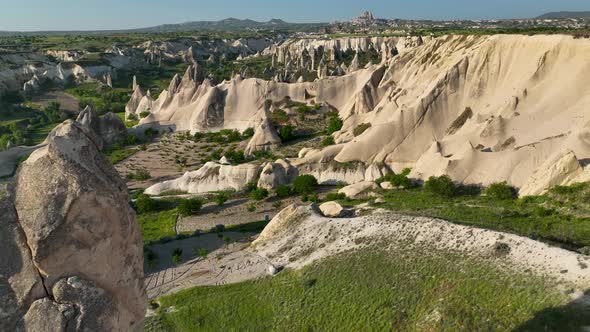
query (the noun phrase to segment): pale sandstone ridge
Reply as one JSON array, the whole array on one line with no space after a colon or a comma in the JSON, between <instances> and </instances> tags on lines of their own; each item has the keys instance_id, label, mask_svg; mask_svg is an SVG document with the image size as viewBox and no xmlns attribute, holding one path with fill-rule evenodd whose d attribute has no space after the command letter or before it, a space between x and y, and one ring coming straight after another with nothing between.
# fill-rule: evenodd
<instances>
[{"instance_id":1,"label":"pale sandstone ridge","mask_svg":"<svg viewBox=\"0 0 590 332\"><path fill-rule=\"evenodd\" d=\"M2 228L1 237L8 236L1 251L0 282L10 287L3 287L0 296L1 312L9 317L0 322L1 330L54 331L128 331L140 328L146 308L146 294L143 282L143 245L133 209L128 205L128 196L125 185L109 162L100 152L100 142L92 131L76 122L66 121L51 133L45 146L32 153L17 174L14 194L2 201L0 224Z\"/></svg>"},{"instance_id":2,"label":"pale sandstone ridge","mask_svg":"<svg viewBox=\"0 0 590 332\"><path fill-rule=\"evenodd\" d=\"M214 191L231 190L239 191L245 189L248 183L256 183L261 171L261 166L255 163L245 164L235 166L222 164L214 162L208 162L203 167L196 171L186 173L180 178L156 184L146 189L145 193L149 195L159 195L168 191L173 191L178 190L187 192L192 194L203 193Z\"/></svg>"},{"instance_id":3,"label":"pale sandstone ridge","mask_svg":"<svg viewBox=\"0 0 590 332\"><path fill-rule=\"evenodd\" d=\"M443 254L447 251L460 252L464 255L485 260L492 264L513 268L519 271L529 270L534 274L553 278L576 290L572 296L582 296L584 291L590 287L590 276L586 267L590 262L590 257L582 255L516 235L453 224L442 220L423 217L403 216L382 210L377 210L368 216L349 218L325 217L319 214L313 205L301 206L295 204L287 207L274 217L254 243L251 249L254 253L268 259L268 264L296 269L330 256L364 247L371 243L387 243L387 247L399 248L405 250L412 250L416 248L426 248L433 252L440 250ZM498 250L498 243L507 250Z\"/></svg>"},{"instance_id":4,"label":"pale sandstone ridge","mask_svg":"<svg viewBox=\"0 0 590 332\"><path fill-rule=\"evenodd\" d=\"M166 127L194 132L226 129L267 128L258 132L271 132L258 115L266 111L267 101L280 101L288 97L293 101L307 103L325 103L338 112L344 123L342 130L333 134L336 145L307 152L299 158L288 161L302 174L313 174L322 184L368 182L391 170L398 172L407 167L412 168L411 177L417 179L446 174L459 183L482 185L505 181L521 190L521 195L540 193L555 185L574 183L586 179L572 174L588 172L586 163L580 162L590 158L590 116L587 111L590 106L590 63L585 55L590 54L590 40L561 35L542 36L496 35L492 36L448 36L424 39L380 65L371 65L342 76L329 76L315 81L291 84L238 77L215 86L206 81L201 83L192 79L191 70L153 103L150 116L141 121L141 127ZM312 53L306 45L315 41L303 39L289 47L287 43L271 51L277 61L284 56L292 62L294 56L278 49ZM268 133L252 139L249 149L272 148L276 139ZM578 162L570 160L572 168L544 164L571 151ZM354 131L360 124L371 124L361 135L355 136ZM540 180L545 169L552 169L551 181ZM364 50L364 41L350 48Z\"/></svg>"}]
</instances>

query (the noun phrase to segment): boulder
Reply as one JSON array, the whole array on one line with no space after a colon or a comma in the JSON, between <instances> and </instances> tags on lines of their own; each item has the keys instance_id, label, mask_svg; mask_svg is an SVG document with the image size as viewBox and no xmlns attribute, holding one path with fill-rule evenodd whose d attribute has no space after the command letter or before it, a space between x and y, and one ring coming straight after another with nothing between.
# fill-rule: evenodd
<instances>
[{"instance_id":1,"label":"boulder","mask_svg":"<svg viewBox=\"0 0 590 332\"><path fill-rule=\"evenodd\" d=\"M185 173L182 177L172 180L162 182L154 185L146 189L145 193L149 195L158 195L164 192L174 190L181 190L193 194L225 190L234 190L239 191L245 189L249 183L255 183L261 171L261 166L255 163L243 164L234 166L230 165L224 165L214 162L208 162L203 167L196 171Z\"/></svg>"},{"instance_id":2,"label":"boulder","mask_svg":"<svg viewBox=\"0 0 590 332\"><path fill-rule=\"evenodd\" d=\"M339 193L345 194L347 198L354 199L361 198L367 196L368 192L380 188L374 182L368 181L362 181L364 182L359 182L345 187L339 190Z\"/></svg>"},{"instance_id":3,"label":"boulder","mask_svg":"<svg viewBox=\"0 0 590 332\"><path fill-rule=\"evenodd\" d=\"M26 313L24 323L28 330L41 331L62 331L64 324L77 330L94 331L128 331L140 328L146 310L147 298L143 280L143 245L134 211L128 203L129 199L125 183L99 149L90 130L78 123L68 120L53 130L45 146L35 151L22 165L16 177L14 208L17 223L2 209L2 220L11 224L2 234L8 234L12 239L0 253L3 258L9 257L13 268L8 270L8 283L18 302ZM87 280L79 283L71 278L76 276ZM3 299L0 312L5 312Z\"/></svg>"},{"instance_id":4,"label":"boulder","mask_svg":"<svg viewBox=\"0 0 590 332\"><path fill-rule=\"evenodd\" d=\"M344 209L341 205L336 202L327 202L320 205L319 208L323 215L327 217L331 217L336 218L342 216Z\"/></svg>"},{"instance_id":5,"label":"boulder","mask_svg":"<svg viewBox=\"0 0 590 332\"><path fill-rule=\"evenodd\" d=\"M262 170L257 186L263 188L270 190L275 189L279 186L291 183L297 176L298 173L296 168L292 166L288 161L280 159L275 162L270 162L265 165Z\"/></svg>"},{"instance_id":6,"label":"boulder","mask_svg":"<svg viewBox=\"0 0 590 332\"><path fill-rule=\"evenodd\" d=\"M292 228L296 228L300 221L313 214L313 211L311 205L305 206L301 206L293 203L292 205L288 206L282 210L271 220L258 237L252 244L255 245L259 245Z\"/></svg>"}]
</instances>

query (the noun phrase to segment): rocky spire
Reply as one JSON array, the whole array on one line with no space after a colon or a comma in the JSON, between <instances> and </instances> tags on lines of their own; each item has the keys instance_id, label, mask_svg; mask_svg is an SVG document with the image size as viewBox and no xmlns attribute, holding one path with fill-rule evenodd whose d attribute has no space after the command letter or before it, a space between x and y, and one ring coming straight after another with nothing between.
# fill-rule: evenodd
<instances>
[{"instance_id":1,"label":"rocky spire","mask_svg":"<svg viewBox=\"0 0 590 332\"><path fill-rule=\"evenodd\" d=\"M351 64L348 69L349 72L353 72L359 70L360 68L360 63L359 59L358 52L357 52L354 57L351 63Z\"/></svg>"},{"instance_id":2,"label":"rocky spire","mask_svg":"<svg viewBox=\"0 0 590 332\"><path fill-rule=\"evenodd\" d=\"M134 92L138 87L137 78L135 74L133 77L133 83L132 88Z\"/></svg>"},{"instance_id":3,"label":"rocky spire","mask_svg":"<svg viewBox=\"0 0 590 332\"><path fill-rule=\"evenodd\" d=\"M181 82L180 76L177 74L175 74L175 75L171 81L168 88L168 93L171 95L175 94L178 92L179 86Z\"/></svg>"}]
</instances>

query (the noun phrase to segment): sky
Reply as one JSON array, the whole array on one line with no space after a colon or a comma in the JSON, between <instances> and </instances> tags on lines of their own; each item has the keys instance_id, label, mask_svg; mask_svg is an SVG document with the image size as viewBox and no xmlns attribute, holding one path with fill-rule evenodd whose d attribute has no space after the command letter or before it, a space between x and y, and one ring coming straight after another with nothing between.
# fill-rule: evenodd
<instances>
[{"instance_id":1,"label":"sky","mask_svg":"<svg viewBox=\"0 0 590 332\"><path fill-rule=\"evenodd\" d=\"M521 18L534 17L549 11L590 11L590 0L398 0L191 0L0 0L0 30L9 31L70 30L104 30L146 27L162 24L206 20L217 20L229 17L248 18L260 21L266 21L272 18L279 18L291 22L329 22L348 19L358 16L363 10L371 10L378 18L467 19Z\"/></svg>"}]
</instances>

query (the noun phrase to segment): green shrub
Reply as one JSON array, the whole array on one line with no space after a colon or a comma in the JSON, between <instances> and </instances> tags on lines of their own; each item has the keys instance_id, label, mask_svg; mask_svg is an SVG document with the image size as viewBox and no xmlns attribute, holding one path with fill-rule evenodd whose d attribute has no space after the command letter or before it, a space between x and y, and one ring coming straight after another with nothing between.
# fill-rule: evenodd
<instances>
[{"instance_id":1,"label":"green shrub","mask_svg":"<svg viewBox=\"0 0 590 332\"><path fill-rule=\"evenodd\" d=\"M516 198L516 192L514 188L510 186L505 182L499 183L494 183L487 187L485 191L485 195L491 198L501 200L508 200Z\"/></svg>"},{"instance_id":2,"label":"green shrub","mask_svg":"<svg viewBox=\"0 0 590 332\"><path fill-rule=\"evenodd\" d=\"M343 123L341 119L339 118L338 113L334 112L336 113L331 114L328 119L327 132L328 135L332 135L333 133L338 131L342 129Z\"/></svg>"},{"instance_id":3,"label":"green shrub","mask_svg":"<svg viewBox=\"0 0 590 332\"><path fill-rule=\"evenodd\" d=\"M256 210L256 205L253 203L252 203L247 206L247 210L250 212L255 212Z\"/></svg>"},{"instance_id":4,"label":"green shrub","mask_svg":"<svg viewBox=\"0 0 590 332\"><path fill-rule=\"evenodd\" d=\"M158 135L158 131L152 128L149 128L144 131L144 135L148 138L151 139L155 138Z\"/></svg>"},{"instance_id":5,"label":"green shrub","mask_svg":"<svg viewBox=\"0 0 590 332\"><path fill-rule=\"evenodd\" d=\"M346 195L343 193L333 192L331 192L327 194L324 200L325 201L335 201L342 200L346 199Z\"/></svg>"},{"instance_id":6,"label":"green shrub","mask_svg":"<svg viewBox=\"0 0 590 332\"><path fill-rule=\"evenodd\" d=\"M213 199L215 203L219 206L223 206L228 199L229 199L228 194L224 192L220 192L215 195Z\"/></svg>"},{"instance_id":7,"label":"green shrub","mask_svg":"<svg viewBox=\"0 0 590 332\"><path fill-rule=\"evenodd\" d=\"M331 136L326 136L323 140L322 139L321 146L325 147L327 146L334 145L335 143L335 141L333 137Z\"/></svg>"},{"instance_id":8,"label":"green shrub","mask_svg":"<svg viewBox=\"0 0 590 332\"><path fill-rule=\"evenodd\" d=\"M280 185L275 189L276 195L280 198L284 198L288 197L292 195L292 190L290 186L286 185Z\"/></svg>"},{"instance_id":9,"label":"green shrub","mask_svg":"<svg viewBox=\"0 0 590 332\"><path fill-rule=\"evenodd\" d=\"M303 195L310 194L316 190L318 185L318 181L314 176L310 175L300 175L294 180L293 185L293 190L297 193Z\"/></svg>"},{"instance_id":10,"label":"green shrub","mask_svg":"<svg viewBox=\"0 0 590 332\"><path fill-rule=\"evenodd\" d=\"M149 249L148 248L145 254L147 264L150 268L154 268L157 267L159 258L157 254L153 251Z\"/></svg>"},{"instance_id":11,"label":"green shrub","mask_svg":"<svg viewBox=\"0 0 590 332\"><path fill-rule=\"evenodd\" d=\"M250 193L250 198L257 201L260 201L266 198L269 194L268 190L267 190L263 188L257 188L251 192Z\"/></svg>"},{"instance_id":12,"label":"green shrub","mask_svg":"<svg viewBox=\"0 0 590 332\"><path fill-rule=\"evenodd\" d=\"M278 209L281 208L283 203L281 202L283 201L276 201L274 202L273 202L272 206L274 209Z\"/></svg>"},{"instance_id":13,"label":"green shrub","mask_svg":"<svg viewBox=\"0 0 590 332\"><path fill-rule=\"evenodd\" d=\"M226 152L225 155L233 164L240 164L245 162L246 160L245 154L243 150L233 150L233 149Z\"/></svg>"},{"instance_id":14,"label":"green shrub","mask_svg":"<svg viewBox=\"0 0 590 332\"><path fill-rule=\"evenodd\" d=\"M295 139L294 128L292 125L288 124L280 128L278 133L280 138L282 139L280 140L284 142L289 141Z\"/></svg>"},{"instance_id":15,"label":"green shrub","mask_svg":"<svg viewBox=\"0 0 590 332\"><path fill-rule=\"evenodd\" d=\"M172 261L174 265L179 265L182 261L182 256L183 250L180 248L175 248L172 252Z\"/></svg>"},{"instance_id":16,"label":"green shrub","mask_svg":"<svg viewBox=\"0 0 590 332\"><path fill-rule=\"evenodd\" d=\"M243 137L245 138L249 138L253 136L254 134L254 128L250 127L250 128L245 129L242 134Z\"/></svg>"},{"instance_id":17,"label":"green shrub","mask_svg":"<svg viewBox=\"0 0 590 332\"><path fill-rule=\"evenodd\" d=\"M317 193L315 193L313 194L308 197L308 201L312 202L317 204L317 203L321 202L320 201L319 197Z\"/></svg>"},{"instance_id":18,"label":"green shrub","mask_svg":"<svg viewBox=\"0 0 590 332\"><path fill-rule=\"evenodd\" d=\"M202 207L203 203L201 199L195 198L191 199L181 199L178 205L178 211L181 216L189 216L194 215L198 213Z\"/></svg>"},{"instance_id":19,"label":"green shrub","mask_svg":"<svg viewBox=\"0 0 590 332\"><path fill-rule=\"evenodd\" d=\"M150 212L157 211L159 206L157 201L144 194L140 194L136 200L135 202L135 206L137 213L141 214Z\"/></svg>"},{"instance_id":20,"label":"green shrub","mask_svg":"<svg viewBox=\"0 0 590 332\"><path fill-rule=\"evenodd\" d=\"M257 184L254 182L250 182L246 184L244 191L247 193L249 193L256 189L257 189Z\"/></svg>"},{"instance_id":21,"label":"green shrub","mask_svg":"<svg viewBox=\"0 0 590 332\"><path fill-rule=\"evenodd\" d=\"M359 136L365 132L365 131L371 127L371 124L369 123L363 123L354 128L353 133L353 134L355 137Z\"/></svg>"},{"instance_id":22,"label":"green shrub","mask_svg":"<svg viewBox=\"0 0 590 332\"><path fill-rule=\"evenodd\" d=\"M424 186L426 190L439 195L446 197L451 197L455 195L456 191L456 187L451 178L446 175L442 175L444 176L436 177L432 176L426 181Z\"/></svg>"},{"instance_id":23,"label":"green shrub","mask_svg":"<svg viewBox=\"0 0 590 332\"><path fill-rule=\"evenodd\" d=\"M144 111L139 114L140 118L144 118L149 116L151 113L147 111Z\"/></svg>"}]
</instances>

